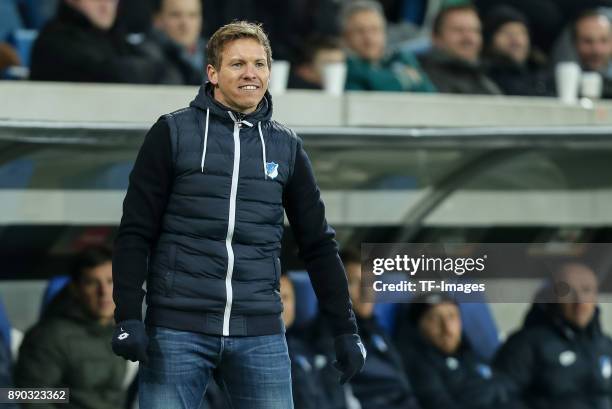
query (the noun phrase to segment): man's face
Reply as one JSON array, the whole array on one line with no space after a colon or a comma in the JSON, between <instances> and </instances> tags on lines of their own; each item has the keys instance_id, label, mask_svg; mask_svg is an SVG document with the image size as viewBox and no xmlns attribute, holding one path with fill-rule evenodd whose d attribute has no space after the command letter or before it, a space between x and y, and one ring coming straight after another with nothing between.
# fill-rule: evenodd
<instances>
[{"instance_id":1,"label":"man's face","mask_svg":"<svg viewBox=\"0 0 612 409\"><path fill-rule=\"evenodd\" d=\"M111 320L115 309L115 305L112 296L113 289L112 266L111 260L105 263L84 272L75 286L78 298L88 313L96 319L102 322L107 322Z\"/></svg>"},{"instance_id":2,"label":"man's face","mask_svg":"<svg viewBox=\"0 0 612 409\"><path fill-rule=\"evenodd\" d=\"M202 25L201 0L163 0L161 9L155 17L155 24L156 28L162 31L175 42L187 48L193 48L197 43L201 30Z\"/></svg>"},{"instance_id":3,"label":"man's face","mask_svg":"<svg viewBox=\"0 0 612 409\"><path fill-rule=\"evenodd\" d=\"M207 67L208 78L215 87L214 94L215 99L226 106L242 113L249 113L254 111L263 97L267 89L270 75L270 70L268 66L266 52L263 46L255 40L250 38L245 38L232 41L226 44L222 51L220 66L218 70L210 64Z\"/></svg>"},{"instance_id":4,"label":"man's face","mask_svg":"<svg viewBox=\"0 0 612 409\"><path fill-rule=\"evenodd\" d=\"M586 70L601 71L606 68L612 55L612 50L611 29L609 20L604 16L594 16L585 18L577 22L575 44L577 53L581 64Z\"/></svg>"},{"instance_id":5,"label":"man's face","mask_svg":"<svg viewBox=\"0 0 612 409\"><path fill-rule=\"evenodd\" d=\"M581 264L573 263L565 266L556 278L557 282L558 296L559 307L562 315L565 320L579 328L585 328L591 321L595 313L597 303L598 289L597 277L591 269Z\"/></svg>"},{"instance_id":6,"label":"man's face","mask_svg":"<svg viewBox=\"0 0 612 409\"><path fill-rule=\"evenodd\" d=\"M349 288L349 292L355 314L360 317L366 319L372 317L374 304L371 302L367 302L367 298L365 292L370 287L362 288L361 279L361 265L358 263L350 262L345 265L345 267L347 274Z\"/></svg>"},{"instance_id":7,"label":"man's face","mask_svg":"<svg viewBox=\"0 0 612 409\"><path fill-rule=\"evenodd\" d=\"M436 47L441 49L458 58L471 62L477 62L481 49L482 45L481 24L478 16L474 11L468 10L457 10L447 15L440 29L440 32L433 37L433 42Z\"/></svg>"},{"instance_id":8,"label":"man's face","mask_svg":"<svg viewBox=\"0 0 612 409\"><path fill-rule=\"evenodd\" d=\"M493 38L493 49L500 54L508 57L520 65L526 62L530 49L530 41L528 29L525 25L519 22L510 22L503 25L498 29Z\"/></svg>"},{"instance_id":9,"label":"man's face","mask_svg":"<svg viewBox=\"0 0 612 409\"><path fill-rule=\"evenodd\" d=\"M462 324L459 309L454 303L442 303L431 308L424 314L419 323L419 329L423 337L444 353L448 354L452 354L456 352L460 345L461 339Z\"/></svg>"},{"instance_id":10,"label":"man's face","mask_svg":"<svg viewBox=\"0 0 612 409\"><path fill-rule=\"evenodd\" d=\"M117 12L118 0L66 0L67 4L68 4L85 15L94 26L102 30L109 30L114 24Z\"/></svg>"},{"instance_id":11,"label":"man's face","mask_svg":"<svg viewBox=\"0 0 612 409\"><path fill-rule=\"evenodd\" d=\"M286 328L290 328L295 320L295 297L293 285L288 277L284 276L281 276L280 281L280 293L283 306L283 310L282 317Z\"/></svg>"},{"instance_id":12,"label":"man's face","mask_svg":"<svg viewBox=\"0 0 612 409\"><path fill-rule=\"evenodd\" d=\"M317 52L313 63L315 79L315 82L321 85L323 84L323 72L325 65L335 63L340 63L345 62L346 58L343 49L322 49Z\"/></svg>"},{"instance_id":13,"label":"man's face","mask_svg":"<svg viewBox=\"0 0 612 409\"><path fill-rule=\"evenodd\" d=\"M348 48L349 48L361 58L373 62L379 61L383 56L385 51L386 43L385 23L382 16L378 12L366 10L354 13L348 20L344 32L344 39Z\"/></svg>"}]
</instances>

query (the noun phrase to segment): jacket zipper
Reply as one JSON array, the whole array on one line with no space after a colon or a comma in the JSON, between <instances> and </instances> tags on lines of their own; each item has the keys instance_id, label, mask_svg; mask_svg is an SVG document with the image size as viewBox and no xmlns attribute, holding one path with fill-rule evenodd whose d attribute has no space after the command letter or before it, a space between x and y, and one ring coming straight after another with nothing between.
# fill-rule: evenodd
<instances>
[{"instance_id":1,"label":"jacket zipper","mask_svg":"<svg viewBox=\"0 0 612 409\"><path fill-rule=\"evenodd\" d=\"M234 156L232 178L230 196L229 211L228 228L225 242L228 256L228 263L225 282L226 292L226 303L224 313L222 335L229 336L230 321L233 298L232 280L234 265L234 255L232 243L235 226L235 218L237 190L239 175L240 153L240 123L230 114L234 122L233 138L234 140Z\"/></svg>"}]
</instances>

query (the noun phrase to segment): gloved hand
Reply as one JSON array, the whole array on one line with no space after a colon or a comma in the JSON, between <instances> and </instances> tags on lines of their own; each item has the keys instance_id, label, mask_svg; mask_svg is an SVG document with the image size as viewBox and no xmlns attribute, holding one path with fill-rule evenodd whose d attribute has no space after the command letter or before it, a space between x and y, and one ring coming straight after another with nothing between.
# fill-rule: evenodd
<instances>
[{"instance_id":1,"label":"gloved hand","mask_svg":"<svg viewBox=\"0 0 612 409\"><path fill-rule=\"evenodd\" d=\"M336 355L336 361L333 362L334 367L342 373L340 380L340 384L344 384L361 371L365 361L367 353L358 334L346 334L336 337L334 343Z\"/></svg>"},{"instance_id":2,"label":"gloved hand","mask_svg":"<svg viewBox=\"0 0 612 409\"><path fill-rule=\"evenodd\" d=\"M139 361L145 364L148 360L146 352L149 340L143 322L139 320L126 320L117 324L114 331L112 341L112 349L115 354L133 362Z\"/></svg>"}]
</instances>

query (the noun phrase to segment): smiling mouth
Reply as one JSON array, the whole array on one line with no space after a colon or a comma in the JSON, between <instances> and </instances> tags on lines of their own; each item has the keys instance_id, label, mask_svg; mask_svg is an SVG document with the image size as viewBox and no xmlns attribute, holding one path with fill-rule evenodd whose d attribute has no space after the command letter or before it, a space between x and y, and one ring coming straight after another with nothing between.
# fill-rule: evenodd
<instances>
[{"instance_id":1,"label":"smiling mouth","mask_svg":"<svg viewBox=\"0 0 612 409\"><path fill-rule=\"evenodd\" d=\"M253 91L259 88L259 86L253 85L244 85L239 87L240 89L249 91Z\"/></svg>"}]
</instances>

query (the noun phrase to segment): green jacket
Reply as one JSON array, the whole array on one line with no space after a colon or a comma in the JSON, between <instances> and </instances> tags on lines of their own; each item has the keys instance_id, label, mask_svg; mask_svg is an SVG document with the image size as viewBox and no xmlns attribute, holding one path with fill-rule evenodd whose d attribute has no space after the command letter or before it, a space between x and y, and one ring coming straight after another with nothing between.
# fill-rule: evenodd
<instances>
[{"instance_id":1,"label":"green jacket","mask_svg":"<svg viewBox=\"0 0 612 409\"><path fill-rule=\"evenodd\" d=\"M379 63L373 63L355 56L350 56L347 60L347 71L346 90L382 91L437 92L435 87L421 68L418 61L413 54L408 52L397 51L385 56Z\"/></svg>"},{"instance_id":2,"label":"green jacket","mask_svg":"<svg viewBox=\"0 0 612 409\"><path fill-rule=\"evenodd\" d=\"M39 409L56 408L67 409L71 408L88 409L116 409L124 407L125 393L122 385L126 372L126 361L113 354L110 344L114 325L103 326L87 316L67 288L53 300L42 320L28 331L24 338L15 370L15 383L17 387L65 387L70 389L69 404L34 404L24 406Z\"/></svg>"}]
</instances>

